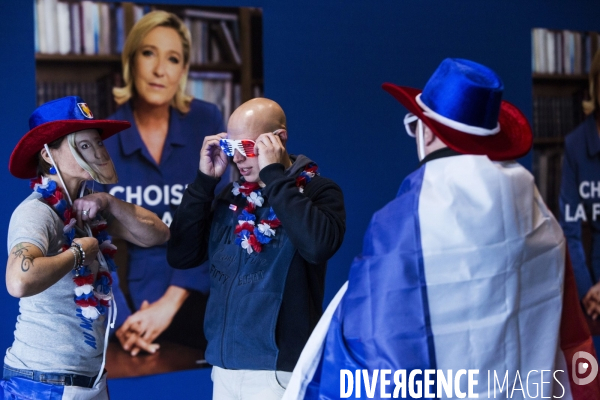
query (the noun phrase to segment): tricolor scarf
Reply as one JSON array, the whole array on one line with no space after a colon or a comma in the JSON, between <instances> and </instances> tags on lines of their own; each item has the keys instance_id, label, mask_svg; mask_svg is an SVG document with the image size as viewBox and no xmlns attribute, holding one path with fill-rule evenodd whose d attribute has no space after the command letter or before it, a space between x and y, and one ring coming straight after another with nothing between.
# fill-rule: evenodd
<instances>
[{"instance_id":1,"label":"tricolor scarf","mask_svg":"<svg viewBox=\"0 0 600 400\"><path fill-rule=\"evenodd\" d=\"M242 180L233 183L232 193L236 196L241 195L246 199L247 203L239 217L235 229L236 238L235 243L247 251L248 255L254 252L261 253L263 245L269 243L275 236L275 231L281 224L274 211L271 206L266 219L262 219L257 226L255 213L256 209L262 206L264 202L259 184L255 182L245 182L242 177ZM296 185L302 194L305 186L311 181L314 176L319 174L318 167L315 163L311 162L305 166L304 170L300 173L296 179Z\"/></svg>"},{"instance_id":2,"label":"tricolor scarf","mask_svg":"<svg viewBox=\"0 0 600 400\"><path fill-rule=\"evenodd\" d=\"M98 214L95 220L88 222L93 236L98 240L99 246L108 268L100 266L96 274L93 274L87 266L82 266L78 269L73 271L73 279L75 286L74 302L80 307L84 317L94 320L100 316L106 314L111 296L112 277L109 272L117 270L113 259L117 249L106 232L107 222ZM62 190L57 186L56 182L45 177L40 177L31 180L30 187L36 192L40 193L44 202L53 208L62 220L64 224L63 232L64 240L62 251L67 251L70 247L75 236L76 219L74 218L72 208L64 197Z\"/></svg>"}]
</instances>

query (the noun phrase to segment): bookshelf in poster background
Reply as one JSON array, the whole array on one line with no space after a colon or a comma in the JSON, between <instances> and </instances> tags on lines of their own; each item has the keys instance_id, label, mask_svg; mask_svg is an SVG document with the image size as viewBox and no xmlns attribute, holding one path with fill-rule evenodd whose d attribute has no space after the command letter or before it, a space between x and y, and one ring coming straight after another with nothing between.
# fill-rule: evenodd
<instances>
[{"instance_id":1,"label":"bookshelf in poster background","mask_svg":"<svg viewBox=\"0 0 600 400\"><path fill-rule=\"evenodd\" d=\"M218 104L225 118L244 100L262 95L262 63L258 63L261 71L249 73L244 69L251 68L252 56L244 61L241 47L240 18L240 9L215 9L134 4L129 2L115 3L88 1L35 0L35 39L37 65L55 64L56 69L63 67L68 63L84 69L105 69L94 77L83 78L78 75L58 77L50 73L37 77L37 105L65 95L81 95L101 119L115 112L116 105L112 99L112 87L122 85L120 54L123 48L127 33L135 23L148 12L155 9L165 9L179 15L189 29L192 36L192 47L190 57L190 74L188 78L188 92L195 97ZM240 84L245 79L244 90ZM251 83L247 81L258 76ZM262 57L260 50L258 56Z\"/></svg>"},{"instance_id":2,"label":"bookshelf in poster background","mask_svg":"<svg viewBox=\"0 0 600 400\"><path fill-rule=\"evenodd\" d=\"M542 74L576 76L589 73L592 59L595 52L598 48L599 36L598 32L582 32L566 30L552 30L541 28L534 28L532 31L532 68L534 74Z\"/></svg>"},{"instance_id":3,"label":"bookshelf in poster background","mask_svg":"<svg viewBox=\"0 0 600 400\"><path fill-rule=\"evenodd\" d=\"M558 203L563 157L564 137L582 122L585 117L582 107L582 101L588 98L588 76L592 59L600 47L600 38L598 32L583 32L568 30L554 30L535 27L532 31L533 126L534 137L533 156L533 171L539 191L549 208L558 216Z\"/></svg>"}]
</instances>

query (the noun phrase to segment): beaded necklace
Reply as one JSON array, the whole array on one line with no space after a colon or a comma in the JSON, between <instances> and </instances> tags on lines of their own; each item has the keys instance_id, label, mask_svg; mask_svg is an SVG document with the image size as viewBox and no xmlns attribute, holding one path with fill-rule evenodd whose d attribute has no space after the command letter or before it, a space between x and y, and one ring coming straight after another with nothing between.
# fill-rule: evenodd
<instances>
[{"instance_id":1,"label":"beaded necklace","mask_svg":"<svg viewBox=\"0 0 600 400\"><path fill-rule=\"evenodd\" d=\"M106 267L101 264L96 274L92 273L88 267L84 265L77 269L73 270L73 280L75 284L74 302L81 308L81 312L84 317L94 320L100 316L106 314L112 297L111 292L112 280L110 272L117 270L113 259L117 249L106 232L107 222L98 214L95 219L88 223L93 237L98 240L100 251L106 263ZM67 202L61 189L57 186L56 182L45 177L39 177L30 181L30 187L36 192L41 193L43 201L54 209L64 223L63 233L64 241L61 251L68 251L75 237L76 230L75 226L77 221L73 216L72 208Z\"/></svg>"},{"instance_id":2,"label":"beaded necklace","mask_svg":"<svg viewBox=\"0 0 600 400\"><path fill-rule=\"evenodd\" d=\"M264 204L264 199L258 183L254 182L245 182L243 179L238 182L234 182L232 190L234 196L242 195L246 200L247 203L239 216L234 232L236 236L235 243L247 251L248 255L254 252L261 253L263 245L268 243L275 237L276 229L282 224L271 206L266 219L261 219L257 226L255 211ZM302 194L306 185L311 181L314 176L319 174L317 165L311 162L305 166L304 170L300 173L296 179L296 185Z\"/></svg>"}]
</instances>

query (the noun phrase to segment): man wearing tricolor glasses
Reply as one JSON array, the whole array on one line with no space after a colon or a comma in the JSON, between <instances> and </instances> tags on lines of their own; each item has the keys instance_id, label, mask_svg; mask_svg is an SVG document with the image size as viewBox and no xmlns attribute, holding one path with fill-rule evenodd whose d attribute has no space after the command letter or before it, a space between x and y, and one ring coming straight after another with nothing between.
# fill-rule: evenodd
<instances>
[{"instance_id":1,"label":"man wearing tricolor glasses","mask_svg":"<svg viewBox=\"0 0 600 400\"><path fill-rule=\"evenodd\" d=\"M525 398L548 397L576 399L600 398L600 384L593 376L585 386L573 375L579 356L596 362L594 347L578 301L573 274L562 229L540 198L531 174L514 160L528 153L532 142L532 132L524 115L514 105L502 100L503 84L497 73L480 64L465 59L445 59L422 90L386 83L382 87L410 111L404 121L409 135L415 137L421 166L404 180L396 198L374 215L364 241L363 254L354 260L348 280L329 305L303 351L288 386L284 399L360 398L361 392L371 398L497 398ZM503 388L494 385L507 377Z\"/></svg>"},{"instance_id":2,"label":"man wearing tricolor glasses","mask_svg":"<svg viewBox=\"0 0 600 400\"><path fill-rule=\"evenodd\" d=\"M316 164L304 155L293 156L286 151L287 133L285 114L279 105L272 100L257 98L244 103L230 116L227 132L206 137L201 150L199 170L196 180L188 186L170 227L172 238L168 245L168 262L175 268L191 268L209 259L211 284L204 325L207 341L206 360L213 365L214 399L256 399L265 400L281 398L302 349L322 313L325 274L327 262L341 245L345 231L345 212L342 192L334 182L320 175ZM215 188L230 161L237 166L242 179L229 185L215 197Z\"/></svg>"}]
</instances>

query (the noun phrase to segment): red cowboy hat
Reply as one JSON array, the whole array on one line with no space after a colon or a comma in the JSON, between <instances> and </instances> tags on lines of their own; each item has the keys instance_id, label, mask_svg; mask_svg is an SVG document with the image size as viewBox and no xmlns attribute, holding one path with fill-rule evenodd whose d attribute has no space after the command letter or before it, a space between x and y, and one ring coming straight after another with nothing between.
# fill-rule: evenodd
<instances>
[{"instance_id":1,"label":"red cowboy hat","mask_svg":"<svg viewBox=\"0 0 600 400\"><path fill-rule=\"evenodd\" d=\"M532 143L532 131L526 118L517 107L501 99L503 88L502 81L492 70L480 64L468 60L456 59L445 59L434 73L423 90L386 83L381 86L412 113L424 122L449 148L464 154L486 155L491 159L496 161L514 159L524 156L530 150Z\"/></svg>"},{"instance_id":2,"label":"red cowboy hat","mask_svg":"<svg viewBox=\"0 0 600 400\"><path fill-rule=\"evenodd\" d=\"M88 106L80 97L70 96L50 101L37 108L32 114L29 120L30 130L19 141L12 152L9 162L9 170L14 177L25 179L34 178L37 174L38 154L45 145L71 133L87 129L98 129L102 140L132 126L128 121L95 120Z\"/></svg>"}]
</instances>

